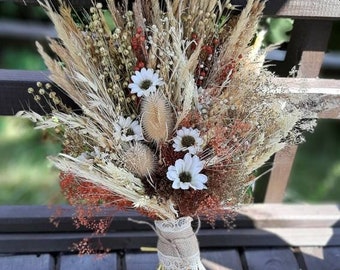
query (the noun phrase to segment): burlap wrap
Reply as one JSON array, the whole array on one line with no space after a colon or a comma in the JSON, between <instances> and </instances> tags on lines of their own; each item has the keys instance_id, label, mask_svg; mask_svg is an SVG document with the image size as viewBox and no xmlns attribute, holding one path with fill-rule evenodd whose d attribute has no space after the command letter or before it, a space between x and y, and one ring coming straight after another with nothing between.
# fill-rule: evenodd
<instances>
[{"instance_id":1,"label":"burlap wrap","mask_svg":"<svg viewBox=\"0 0 340 270\"><path fill-rule=\"evenodd\" d=\"M192 218L190 217L184 217L174 220L167 220L155 221L156 232L158 235L158 240L157 247L159 260L164 269L169 270L205 270L205 267L201 263L199 247L197 238L191 226Z\"/></svg>"}]
</instances>

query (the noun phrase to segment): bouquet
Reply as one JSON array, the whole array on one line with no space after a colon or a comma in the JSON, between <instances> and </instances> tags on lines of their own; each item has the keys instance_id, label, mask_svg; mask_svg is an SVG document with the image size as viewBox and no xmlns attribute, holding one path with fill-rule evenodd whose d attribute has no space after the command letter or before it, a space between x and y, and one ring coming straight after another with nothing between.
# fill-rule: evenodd
<instances>
[{"instance_id":1,"label":"bouquet","mask_svg":"<svg viewBox=\"0 0 340 270\"><path fill-rule=\"evenodd\" d=\"M284 87L274 83L274 75L268 71L264 62L266 50L261 48L262 34L257 32L259 22L265 3L258 0L249 0L243 9L239 10L227 0L196 1L182 0L136 0L132 3L127 1L117 4L112 0L107 0L106 4L97 3L88 10L77 14L67 3L61 2L58 10L47 1L41 3L55 26L59 39L49 39L49 49L53 54L46 53L41 45L37 44L38 49L51 73L50 77L54 85L37 83L38 89L28 89L38 102L44 98L48 103L52 112L42 116L32 111L20 112L20 116L30 118L41 129L55 129L63 142L63 150L58 156L49 158L60 171L60 185L67 199L74 205L91 205L114 206L120 209L134 208L155 220L155 230L159 236L158 251L161 264L165 269L205 269L200 261L197 239L191 227L192 219L199 216L213 222L218 218L226 219L245 198L250 185L257 179L253 172L260 167L276 152L288 144L301 141L301 131L313 129L314 122L302 121L304 114L284 92ZM70 108L55 91L56 86L63 90L77 105L78 109ZM108 223L103 222L100 226L92 226L99 231L104 231ZM79 220L87 222L83 211Z\"/></svg>"}]
</instances>

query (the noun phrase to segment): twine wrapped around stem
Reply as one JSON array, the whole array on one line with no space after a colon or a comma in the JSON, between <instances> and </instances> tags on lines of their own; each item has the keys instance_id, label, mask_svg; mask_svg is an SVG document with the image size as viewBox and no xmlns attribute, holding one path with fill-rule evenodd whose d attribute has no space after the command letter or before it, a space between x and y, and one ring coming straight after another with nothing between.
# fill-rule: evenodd
<instances>
[{"instance_id":1,"label":"twine wrapped around stem","mask_svg":"<svg viewBox=\"0 0 340 270\"><path fill-rule=\"evenodd\" d=\"M206 270L201 261L198 241L196 235L191 226L192 218L190 217L183 217L175 220L163 220L155 221L155 226L156 232L159 238L157 243L158 255L160 263L165 270Z\"/></svg>"}]
</instances>

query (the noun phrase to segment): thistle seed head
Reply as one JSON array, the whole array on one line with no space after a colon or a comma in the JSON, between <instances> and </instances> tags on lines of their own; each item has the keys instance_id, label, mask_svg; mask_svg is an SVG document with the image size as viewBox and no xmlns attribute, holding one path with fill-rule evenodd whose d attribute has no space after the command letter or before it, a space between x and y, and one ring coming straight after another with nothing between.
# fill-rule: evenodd
<instances>
[{"instance_id":1,"label":"thistle seed head","mask_svg":"<svg viewBox=\"0 0 340 270\"><path fill-rule=\"evenodd\" d=\"M148 146L145 145L140 143L136 143L135 145L131 147L125 152L124 159L127 169L139 177L145 177L152 173L154 171L155 167L155 158L153 153Z\"/></svg>"},{"instance_id":2,"label":"thistle seed head","mask_svg":"<svg viewBox=\"0 0 340 270\"><path fill-rule=\"evenodd\" d=\"M168 102L161 93L156 93L144 98L142 102L142 126L145 136L149 139L154 141L158 143L166 141L171 133L173 126L173 118L172 111Z\"/></svg>"}]
</instances>

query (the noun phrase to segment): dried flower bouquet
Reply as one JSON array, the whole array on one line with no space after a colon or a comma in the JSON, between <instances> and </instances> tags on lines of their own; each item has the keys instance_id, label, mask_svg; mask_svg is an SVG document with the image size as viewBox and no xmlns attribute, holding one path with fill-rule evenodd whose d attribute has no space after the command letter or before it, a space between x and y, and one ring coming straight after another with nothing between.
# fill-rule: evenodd
<instances>
[{"instance_id":1,"label":"dried flower bouquet","mask_svg":"<svg viewBox=\"0 0 340 270\"><path fill-rule=\"evenodd\" d=\"M232 208L242 202L251 183L257 179L252 173L267 161L269 157L289 143L295 143L300 137L302 128L310 129L312 125L299 126L303 113L283 94L282 87L273 83L273 76L264 65L265 50L260 49L261 35L256 35L258 23L265 4L258 0L249 0L243 10L239 12L226 0L197 1L181 0L135 0L130 8L128 1L119 6L112 0L107 0L107 10L98 2L88 11L78 15L68 4L61 2L58 11L48 1L40 3L45 9L55 26L60 40L49 39L49 46L55 57L49 56L38 43L38 49L51 73L50 77L54 84L61 88L79 107L78 111L71 110L56 94L51 86L39 84L38 90L29 88L37 101L43 98L49 101L52 111L49 115L41 116L34 112L23 112L19 114L36 122L38 128L52 128L58 131L63 141L63 151L58 156L49 158L61 171L60 182L63 191L71 204L100 205L116 206L121 209L132 207L157 220L155 229L160 236L160 247L166 243L179 241L175 254L159 251L163 266L167 269L204 269L200 262L197 241L191 227L191 217L201 216L211 221L228 216ZM193 252L185 255L179 251L183 247L182 236L171 233L170 239L157 226L180 231L182 227L188 228L189 223L190 229L185 233L192 243ZM179 261L172 262L172 257L180 257Z\"/></svg>"}]
</instances>

